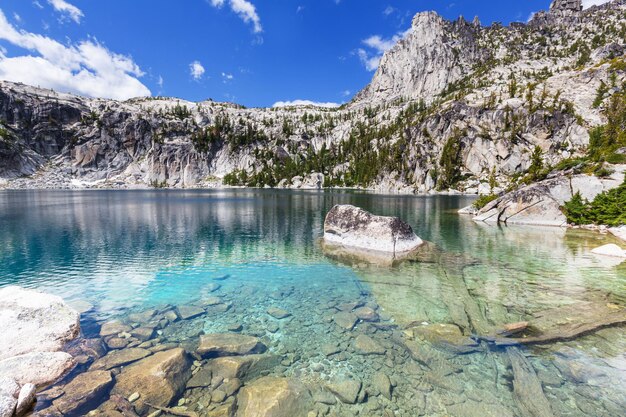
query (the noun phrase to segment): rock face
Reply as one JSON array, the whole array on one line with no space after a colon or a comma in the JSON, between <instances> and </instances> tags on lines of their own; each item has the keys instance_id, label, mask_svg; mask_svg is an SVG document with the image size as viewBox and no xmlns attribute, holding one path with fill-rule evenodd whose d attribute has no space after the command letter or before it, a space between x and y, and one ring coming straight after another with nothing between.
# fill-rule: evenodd
<instances>
[{"instance_id":1,"label":"rock face","mask_svg":"<svg viewBox=\"0 0 626 417\"><path fill-rule=\"evenodd\" d=\"M291 379L275 377L263 377L243 387L237 396L238 406L236 417L305 417L312 408L313 404L312 397L309 390L299 382Z\"/></svg>"},{"instance_id":2,"label":"rock face","mask_svg":"<svg viewBox=\"0 0 626 417\"><path fill-rule=\"evenodd\" d=\"M389 253L395 255L413 251L423 244L422 240L416 236L410 225L395 217L386 217L374 215L357 207L349 205L336 205L327 214L324 224L324 239L325 243L347 247Z\"/></svg>"},{"instance_id":3,"label":"rock face","mask_svg":"<svg viewBox=\"0 0 626 417\"><path fill-rule=\"evenodd\" d=\"M377 71L371 83L357 95L356 100L367 102L386 102L401 98L421 99L430 103L451 84L465 76L481 57L475 41L479 28L463 20L452 22L446 21L435 12L418 13L413 19L412 25L405 37L383 56Z\"/></svg>"},{"instance_id":4,"label":"rock face","mask_svg":"<svg viewBox=\"0 0 626 417\"><path fill-rule=\"evenodd\" d=\"M71 308L59 297L46 294L13 286L0 289L0 321L4 330L3 336L0 340L0 360L27 353L35 352L58 351L68 342L76 337L79 333L79 314Z\"/></svg>"},{"instance_id":5,"label":"rock face","mask_svg":"<svg viewBox=\"0 0 626 417\"><path fill-rule=\"evenodd\" d=\"M584 199L593 200L597 195L620 185L623 181L626 166L617 166L615 171L610 178L603 179L587 175L575 175L570 177L562 175L533 184L507 194L488 204L479 211L474 220L489 223L500 223L516 225L566 226L567 220L561 209L565 202L571 200L574 194L579 192Z\"/></svg>"},{"instance_id":6,"label":"rock face","mask_svg":"<svg viewBox=\"0 0 626 417\"><path fill-rule=\"evenodd\" d=\"M125 368L118 377L112 392L127 398L137 391L141 397L134 405L139 412L145 412L149 407L146 403L163 407L167 406L182 393L188 380L191 376L191 362L183 348L177 348L167 351L159 352Z\"/></svg>"},{"instance_id":7,"label":"rock face","mask_svg":"<svg viewBox=\"0 0 626 417\"><path fill-rule=\"evenodd\" d=\"M550 13L566 13L568 12L573 13L580 13L583 9L582 0L554 0L550 7Z\"/></svg>"}]
</instances>

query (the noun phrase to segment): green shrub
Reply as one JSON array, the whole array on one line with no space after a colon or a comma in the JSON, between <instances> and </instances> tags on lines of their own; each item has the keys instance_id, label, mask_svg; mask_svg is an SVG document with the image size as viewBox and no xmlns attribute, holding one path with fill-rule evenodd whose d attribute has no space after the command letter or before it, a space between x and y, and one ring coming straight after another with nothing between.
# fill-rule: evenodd
<instances>
[{"instance_id":1,"label":"green shrub","mask_svg":"<svg viewBox=\"0 0 626 417\"><path fill-rule=\"evenodd\" d=\"M578 225L591 224L595 224L611 226L617 226L626 224L626 179L619 187L600 194L591 202L583 199L580 193L576 193L570 201L564 204L563 211L566 216L569 223Z\"/></svg>"},{"instance_id":2,"label":"green shrub","mask_svg":"<svg viewBox=\"0 0 626 417\"><path fill-rule=\"evenodd\" d=\"M485 195L480 195L477 200L474 201L473 205L476 209L480 210L481 209L491 202L497 199L499 197L495 194L489 194Z\"/></svg>"}]
</instances>

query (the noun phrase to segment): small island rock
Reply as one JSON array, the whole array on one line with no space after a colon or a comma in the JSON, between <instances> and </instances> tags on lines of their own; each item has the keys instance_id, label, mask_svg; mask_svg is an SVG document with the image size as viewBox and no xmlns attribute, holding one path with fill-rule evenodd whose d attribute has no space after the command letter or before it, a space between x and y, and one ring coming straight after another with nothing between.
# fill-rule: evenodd
<instances>
[{"instance_id":1,"label":"small island rock","mask_svg":"<svg viewBox=\"0 0 626 417\"><path fill-rule=\"evenodd\" d=\"M424 243L413 231L410 225L396 217L387 217L374 215L360 208L350 205L336 205L328 212L324 224L324 242L330 244L392 254L399 254L413 251Z\"/></svg>"}]
</instances>

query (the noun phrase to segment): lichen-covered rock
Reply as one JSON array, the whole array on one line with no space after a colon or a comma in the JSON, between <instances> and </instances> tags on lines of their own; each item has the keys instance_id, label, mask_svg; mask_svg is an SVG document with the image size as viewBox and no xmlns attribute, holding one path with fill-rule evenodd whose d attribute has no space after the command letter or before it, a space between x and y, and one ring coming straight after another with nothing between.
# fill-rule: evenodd
<instances>
[{"instance_id":1,"label":"lichen-covered rock","mask_svg":"<svg viewBox=\"0 0 626 417\"><path fill-rule=\"evenodd\" d=\"M336 205L327 214L324 224L324 242L333 245L339 245L344 247L362 249L387 253L394 255L413 251L424 243L413 231L410 225L396 217L387 217L374 215L360 208L350 205Z\"/></svg>"},{"instance_id":2,"label":"lichen-covered rock","mask_svg":"<svg viewBox=\"0 0 626 417\"><path fill-rule=\"evenodd\" d=\"M312 397L310 391L298 381L291 379L276 377L263 377L243 387L240 391L237 397L238 409L236 417L306 417L308 412L312 410L313 404Z\"/></svg>"},{"instance_id":3,"label":"lichen-covered rock","mask_svg":"<svg viewBox=\"0 0 626 417\"><path fill-rule=\"evenodd\" d=\"M143 413L149 409L147 403L162 407L167 406L184 391L187 382L191 376L191 362L186 352L181 347L157 353L125 368L116 378L116 383L111 392L127 398L135 393L139 393L140 397L134 404L138 412Z\"/></svg>"}]
</instances>

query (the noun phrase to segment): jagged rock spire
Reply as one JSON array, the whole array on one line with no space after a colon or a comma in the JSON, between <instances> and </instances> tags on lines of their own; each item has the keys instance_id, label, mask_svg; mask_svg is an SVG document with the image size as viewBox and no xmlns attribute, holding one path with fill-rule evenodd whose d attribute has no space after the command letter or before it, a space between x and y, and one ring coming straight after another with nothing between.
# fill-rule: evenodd
<instances>
[{"instance_id":1,"label":"jagged rock spire","mask_svg":"<svg viewBox=\"0 0 626 417\"><path fill-rule=\"evenodd\" d=\"M549 8L551 13L557 12L564 13L577 13L583 10L582 0L554 0Z\"/></svg>"}]
</instances>

